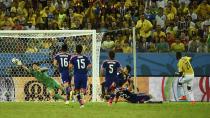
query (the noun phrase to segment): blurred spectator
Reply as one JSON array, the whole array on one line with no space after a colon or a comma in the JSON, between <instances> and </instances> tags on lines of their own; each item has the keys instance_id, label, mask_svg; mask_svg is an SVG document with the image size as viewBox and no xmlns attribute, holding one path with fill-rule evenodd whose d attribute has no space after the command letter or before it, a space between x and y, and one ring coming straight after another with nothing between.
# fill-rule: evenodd
<instances>
[{"instance_id":1,"label":"blurred spectator","mask_svg":"<svg viewBox=\"0 0 210 118\"><path fill-rule=\"evenodd\" d=\"M170 22L168 27L166 29L166 33L171 33L169 34L173 35L174 38L177 34L178 28L179 27L175 26L176 25L172 22Z\"/></svg>"},{"instance_id":2,"label":"blurred spectator","mask_svg":"<svg viewBox=\"0 0 210 118\"><path fill-rule=\"evenodd\" d=\"M28 21L27 24L26 24L24 29L27 30L35 30L36 29L32 22L33 21Z\"/></svg>"},{"instance_id":3,"label":"blurred spectator","mask_svg":"<svg viewBox=\"0 0 210 118\"><path fill-rule=\"evenodd\" d=\"M155 18L156 24L156 25L160 25L161 28L165 28L166 17L163 12L164 12L163 9L164 8L159 8L159 11Z\"/></svg>"},{"instance_id":4,"label":"blurred spectator","mask_svg":"<svg viewBox=\"0 0 210 118\"><path fill-rule=\"evenodd\" d=\"M184 1L183 0L180 4L180 7L178 9L178 15L183 16L185 16L189 14L189 9L187 5L186 5Z\"/></svg>"},{"instance_id":5,"label":"blurred spectator","mask_svg":"<svg viewBox=\"0 0 210 118\"><path fill-rule=\"evenodd\" d=\"M113 49L115 45L114 41L111 40L111 37L108 33L108 35L106 35L105 39L102 43L102 48L104 51L108 51L113 50Z\"/></svg>"},{"instance_id":6,"label":"blurred spectator","mask_svg":"<svg viewBox=\"0 0 210 118\"><path fill-rule=\"evenodd\" d=\"M153 33L152 37L155 42L159 42L160 37L162 37L166 38L166 36L165 31L164 33L161 29L161 26L159 25L156 26L156 31L154 32Z\"/></svg>"},{"instance_id":7,"label":"blurred spectator","mask_svg":"<svg viewBox=\"0 0 210 118\"><path fill-rule=\"evenodd\" d=\"M149 20L145 19L145 18L144 14L141 14L141 16L140 21L139 19L136 25L136 28L140 30L139 35L140 33L140 37L144 37L142 38L146 39L147 42L150 42L151 40L151 33L153 26L151 22Z\"/></svg>"},{"instance_id":8,"label":"blurred spectator","mask_svg":"<svg viewBox=\"0 0 210 118\"><path fill-rule=\"evenodd\" d=\"M169 45L166 41L166 37L162 36L161 35L159 42L158 42L156 47L157 47L158 52L168 52L169 50Z\"/></svg>"},{"instance_id":9,"label":"blurred spectator","mask_svg":"<svg viewBox=\"0 0 210 118\"><path fill-rule=\"evenodd\" d=\"M116 40L115 42L115 46L114 51L117 52L123 52L123 50L119 40Z\"/></svg>"},{"instance_id":10,"label":"blurred spectator","mask_svg":"<svg viewBox=\"0 0 210 118\"><path fill-rule=\"evenodd\" d=\"M176 39L174 43L171 44L171 51L174 52L184 52L185 50L185 45L178 39Z\"/></svg>"},{"instance_id":11,"label":"blurred spectator","mask_svg":"<svg viewBox=\"0 0 210 118\"><path fill-rule=\"evenodd\" d=\"M200 44L199 39L198 41L196 37L193 37L191 41L189 41L188 47L188 51L191 52L197 52L197 50Z\"/></svg>"},{"instance_id":12,"label":"blurred spectator","mask_svg":"<svg viewBox=\"0 0 210 118\"><path fill-rule=\"evenodd\" d=\"M17 18L15 21L15 25L13 26L13 30L23 30L24 29L23 24L22 26Z\"/></svg>"},{"instance_id":13,"label":"blurred spectator","mask_svg":"<svg viewBox=\"0 0 210 118\"><path fill-rule=\"evenodd\" d=\"M131 46L130 46L128 41L125 41L123 47L122 45L123 53L132 53L132 49Z\"/></svg>"},{"instance_id":14,"label":"blurred spectator","mask_svg":"<svg viewBox=\"0 0 210 118\"><path fill-rule=\"evenodd\" d=\"M210 6L207 2L207 0L203 0L203 2L197 7L196 12L197 10L197 15L200 17L204 17L208 15L209 15L210 11Z\"/></svg>"},{"instance_id":15,"label":"blurred spectator","mask_svg":"<svg viewBox=\"0 0 210 118\"><path fill-rule=\"evenodd\" d=\"M179 19L177 26L178 24L178 34L179 34L184 31L187 31L188 27L187 21L185 20L184 16L181 16L180 21Z\"/></svg>"},{"instance_id":16,"label":"blurred spectator","mask_svg":"<svg viewBox=\"0 0 210 118\"><path fill-rule=\"evenodd\" d=\"M172 1L168 1L168 3L165 9L164 10L164 14L168 17L166 18L170 21L174 20L175 16L176 14L177 16L177 11L176 6L175 8Z\"/></svg>"},{"instance_id":17,"label":"blurred spectator","mask_svg":"<svg viewBox=\"0 0 210 118\"><path fill-rule=\"evenodd\" d=\"M203 39L199 42L201 42L198 48L197 47L197 52L202 53L208 53L208 45L204 39Z\"/></svg>"},{"instance_id":18,"label":"blurred spectator","mask_svg":"<svg viewBox=\"0 0 210 118\"><path fill-rule=\"evenodd\" d=\"M208 48L208 52L210 52L210 35L209 33L207 40Z\"/></svg>"},{"instance_id":19,"label":"blurred spectator","mask_svg":"<svg viewBox=\"0 0 210 118\"><path fill-rule=\"evenodd\" d=\"M157 47L156 49L155 43L151 43L148 48L148 52L157 52Z\"/></svg>"}]
</instances>

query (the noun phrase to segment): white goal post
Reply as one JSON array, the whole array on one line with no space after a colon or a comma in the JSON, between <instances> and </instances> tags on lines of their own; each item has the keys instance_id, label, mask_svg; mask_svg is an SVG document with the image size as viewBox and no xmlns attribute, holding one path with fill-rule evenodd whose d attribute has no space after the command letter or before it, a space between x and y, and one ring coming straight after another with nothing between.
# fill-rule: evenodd
<instances>
[{"instance_id":1,"label":"white goal post","mask_svg":"<svg viewBox=\"0 0 210 118\"><path fill-rule=\"evenodd\" d=\"M103 37L103 33L96 33L96 30L1 30L0 33L0 42L4 49L0 50L3 52L0 52L3 56L7 54L8 55L12 55L20 57L25 54L17 55L20 53L14 50L10 52L10 48L17 48L10 45L13 39L19 40L21 39L23 40L19 47L20 48L22 44L23 47L30 42L29 40L43 41L49 39L54 39L58 38L58 39L62 38L71 45L76 44L80 44L80 43L86 46L87 54L88 55L92 58L92 86L92 100L93 102L100 101L100 95L101 89L100 91L99 72L99 67L100 52L101 42ZM7 61L11 61L12 56L7 56L9 57L8 59L0 58L0 62L5 64L5 69L10 68L7 70L11 70L12 65ZM2 75L0 72L0 79L10 75L9 74L3 75L6 72L2 72ZM26 61L22 61L25 62L28 60L33 60L32 57L30 58L25 55ZM68 47L73 49L71 53L73 53L74 49L74 47ZM25 52L25 49L19 49L23 52ZM78 40L74 37L79 37ZM10 43L7 43L8 40ZM3 51L5 48L5 52ZM89 50L87 49L92 48ZM71 40L73 41L68 41ZM20 76L22 75L17 75ZM1 89L1 84L0 87ZM0 96L1 98L1 93Z\"/></svg>"}]
</instances>

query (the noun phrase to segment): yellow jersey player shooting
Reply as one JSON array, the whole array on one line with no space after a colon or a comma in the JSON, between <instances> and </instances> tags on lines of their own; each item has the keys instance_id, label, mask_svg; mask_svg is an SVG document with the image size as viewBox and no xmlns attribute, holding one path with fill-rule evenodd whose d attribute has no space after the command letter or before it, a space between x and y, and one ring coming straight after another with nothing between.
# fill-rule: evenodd
<instances>
[{"instance_id":1,"label":"yellow jersey player shooting","mask_svg":"<svg viewBox=\"0 0 210 118\"><path fill-rule=\"evenodd\" d=\"M185 56L182 57L182 56L181 52L177 52L176 55L176 57L178 61L177 68L178 66L178 73L175 74L179 75L178 86L179 101L180 100L186 100L194 102L194 97L192 92L192 88L194 76L194 71L191 65L190 60L191 62L191 57Z\"/></svg>"}]
</instances>

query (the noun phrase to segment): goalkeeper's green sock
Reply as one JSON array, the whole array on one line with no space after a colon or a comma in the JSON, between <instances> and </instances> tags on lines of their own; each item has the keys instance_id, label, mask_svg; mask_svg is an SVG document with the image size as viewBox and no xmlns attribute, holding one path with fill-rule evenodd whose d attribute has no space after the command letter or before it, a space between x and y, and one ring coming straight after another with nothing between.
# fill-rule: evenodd
<instances>
[{"instance_id":1,"label":"goalkeeper's green sock","mask_svg":"<svg viewBox=\"0 0 210 118\"><path fill-rule=\"evenodd\" d=\"M56 99L60 99L64 100L66 99L59 94L55 94L54 97Z\"/></svg>"}]
</instances>

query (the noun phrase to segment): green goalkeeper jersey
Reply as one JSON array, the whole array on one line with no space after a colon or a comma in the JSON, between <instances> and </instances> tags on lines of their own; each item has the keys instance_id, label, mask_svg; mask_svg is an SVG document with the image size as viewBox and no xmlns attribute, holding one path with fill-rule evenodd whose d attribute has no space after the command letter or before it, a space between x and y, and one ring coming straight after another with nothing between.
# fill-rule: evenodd
<instances>
[{"instance_id":1,"label":"green goalkeeper jersey","mask_svg":"<svg viewBox=\"0 0 210 118\"><path fill-rule=\"evenodd\" d=\"M46 72L42 72L33 70L30 70L30 73L40 82L48 88L55 89L61 88L60 87L60 86L57 81L50 77Z\"/></svg>"}]
</instances>

